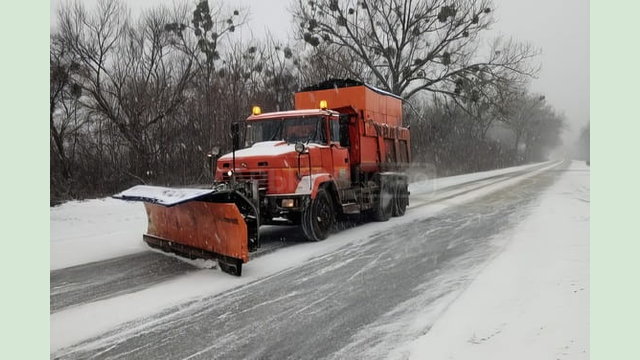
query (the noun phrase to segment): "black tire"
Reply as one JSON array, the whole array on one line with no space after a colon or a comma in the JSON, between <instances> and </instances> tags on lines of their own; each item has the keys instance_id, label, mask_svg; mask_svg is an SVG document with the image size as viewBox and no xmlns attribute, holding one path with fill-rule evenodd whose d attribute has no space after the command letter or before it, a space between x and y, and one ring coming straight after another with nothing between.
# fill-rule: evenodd
<instances>
[{"instance_id":1,"label":"black tire","mask_svg":"<svg viewBox=\"0 0 640 360\"><path fill-rule=\"evenodd\" d=\"M336 213L331 196L325 188L319 188L316 198L312 200L308 207L303 212L301 218L301 227L306 238L311 241L320 241L326 239L329 235L335 223L335 215Z\"/></svg>"},{"instance_id":2,"label":"black tire","mask_svg":"<svg viewBox=\"0 0 640 360\"><path fill-rule=\"evenodd\" d=\"M393 212L393 216L402 216L406 213L406 209L408 205L409 201L408 196L408 192L406 184L400 183L395 186L395 194Z\"/></svg>"},{"instance_id":3,"label":"black tire","mask_svg":"<svg viewBox=\"0 0 640 360\"><path fill-rule=\"evenodd\" d=\"M389 182L381 181L380 189L376 196L374 202L374 207L371 213L372 220L383 222L381 221L387 221L392 216L395 202L394 190L393 186Z\"/></svg>"}]
</instances>

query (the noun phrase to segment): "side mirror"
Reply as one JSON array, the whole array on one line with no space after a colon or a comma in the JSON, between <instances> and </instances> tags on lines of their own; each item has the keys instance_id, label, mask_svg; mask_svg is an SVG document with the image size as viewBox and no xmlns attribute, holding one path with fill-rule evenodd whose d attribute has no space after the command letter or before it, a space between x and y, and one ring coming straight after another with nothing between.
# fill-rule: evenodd
<instances>
[{"instance_id":1,"label":"side mirror","mask_svg":"<svg viewBox=\"0 0 640 360\"><path fill-rule=\"evenodd\" d=\"M208 154L207 152L208 167L209 165L210 170L214 171L215 169L215 165L216 161L220 154L220 147L218 146L214 146Z\"/></svg>"}]
</instances>

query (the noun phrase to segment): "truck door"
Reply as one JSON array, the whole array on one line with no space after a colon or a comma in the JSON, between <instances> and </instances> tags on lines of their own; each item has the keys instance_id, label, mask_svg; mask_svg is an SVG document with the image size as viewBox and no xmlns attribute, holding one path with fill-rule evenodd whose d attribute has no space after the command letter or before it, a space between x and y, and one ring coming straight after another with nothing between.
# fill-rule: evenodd
<instances>
[{"instance_id":1,"label":"truck door","mask_svg":"<svg viewBox=\"0 0 640 360\"><path fill-rule=\"evenodd\" d=\"M339 188L348 188L351 184L350 162L349 158L348 137L348 132L347 135L347 141L341 141L341 130L339 118L338 116L332 116L329 121L330 137L330 145L333 162L333 175ZM348 117L346 119L348 122Z\"/></svg>"}]
</instances>

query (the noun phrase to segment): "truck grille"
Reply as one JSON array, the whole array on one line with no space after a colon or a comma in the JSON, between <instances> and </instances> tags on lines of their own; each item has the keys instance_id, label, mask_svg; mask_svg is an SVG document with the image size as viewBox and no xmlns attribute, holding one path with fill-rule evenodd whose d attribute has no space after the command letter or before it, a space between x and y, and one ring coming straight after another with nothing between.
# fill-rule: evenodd
<instances>
[{"instance_id":1,"label":"truck grille","mask_svg":"<svg viewBox=\"0 0 640 360\"><path fill-rule=\"evenodd\" d=\"M244 172L236 172L235 176L237 181L245 181L258 180L258 186L260 190L268 190L268 176L267 172L257 171L246 171ZM223 181L229 181L230 177L226 174L223 174Z\"/></svg>"}]
</instances>

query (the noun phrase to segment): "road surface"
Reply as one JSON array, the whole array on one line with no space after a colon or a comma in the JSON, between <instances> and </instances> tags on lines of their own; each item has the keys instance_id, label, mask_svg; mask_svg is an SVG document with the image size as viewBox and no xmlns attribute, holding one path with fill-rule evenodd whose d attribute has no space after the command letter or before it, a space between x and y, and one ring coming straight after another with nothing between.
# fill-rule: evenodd
<instances>
[{"instance_id":1,"label":"road surface","mask_svg":"<svg viewBox=\"0 0 640 360\"><path fill-rule=\"evenodd\" d=\"M415 315L432 312L435 318L460 294L479 271L500 252L505 244L495 241L496 236L507 232L525 218L541 193L564 171L561 165L516 184L462 204L451 206L433 216L426 216L401 227L390 227L364 242L356 242L297 266L221 294L181 304L149 317L124 324L109 332L53 353L51 357L69 359L102 358L175 359L299 359L384 357L396 344L413 339L429 330L431 323L411 324ZM59 270L51 271L51 312L136 291L170 279L177 279L189 272L202 270L180 261L154 252L143 253ZM410 212L419 211L421 206L445 201L512 178L532 170L528 169L521 172L497 176L442 189L426 197L413 197ZM302 240L295 227L272 227L265 230L263 254L283 247L294 246Z\"/></svg>"}]
</instances>

